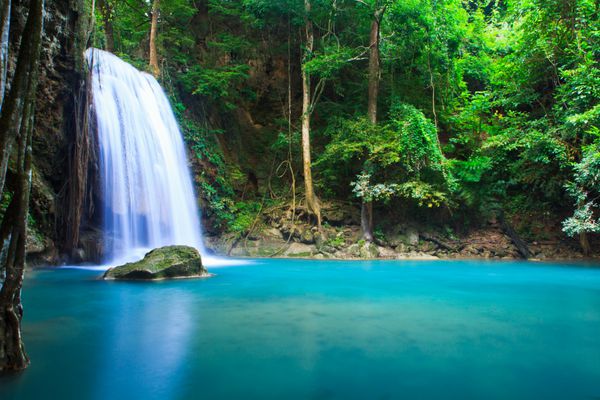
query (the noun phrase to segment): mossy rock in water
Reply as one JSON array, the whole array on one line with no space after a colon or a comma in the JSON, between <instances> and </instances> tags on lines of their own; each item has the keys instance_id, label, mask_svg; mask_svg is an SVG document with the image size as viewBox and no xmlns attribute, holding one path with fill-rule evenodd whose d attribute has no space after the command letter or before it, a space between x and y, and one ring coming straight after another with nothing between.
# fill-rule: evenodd
<instances>
[{"instance_id":1,"label":"mossy rock in water","mask_svg":"<svg viewBox=\"0 0 600 400\"><path fill-rule=\"evenodd\" d=\"M200 253L195 248L187 246L167 246L155 249L147 253L142 260L108 269L102 278L106 279L145 280L153 280L174 278L195 277L206 277L210 275L202 264Z\"/></svg>"}]
</instances>

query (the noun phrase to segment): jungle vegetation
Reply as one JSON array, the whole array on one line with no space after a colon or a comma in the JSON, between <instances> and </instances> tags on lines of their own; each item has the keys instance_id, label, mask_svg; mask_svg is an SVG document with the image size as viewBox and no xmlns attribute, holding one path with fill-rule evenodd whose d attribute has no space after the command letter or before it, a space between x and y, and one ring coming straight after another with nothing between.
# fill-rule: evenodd
<instances>
[{"instance_id":1,"label":"jungle vegetation","mask_svg":"<svg viewBox=\"0 0 600 400\"><path fill-rule=\"evenodd\" d=\"M319 201L334 197L362 202L365 239L372 239L373 207L385 207L399 201L434 213L444 209L456 218L471 218L500 210L509 214L533 212L561 219L565 235L580 236L584 251L588 251L586 234L600 230L597 213L599 189L599 135L600 97L598 1L588 0L465 0L288 0L200 1L184 0L126 1L98 0L96 45L107 49L158 75L172 95L185 126L188 140L196 155L225 173L205 176L201 183L201 193L226 229L242 229L239 218L247 204L240 204L231 186L236 171L225 171L224 160L212 137L220 133L198 125L193 97L225 114L236 107L259 108L267 95L253 76L255 60L280 61L286 87L278 94L281 108L270 113L274 127L264 146L265 159L289 160L290 171L304 181L304 195L308 206L320 225Z\"/></svg>"},{"instance_id":2,"label":"jungle vegetation","mask_svg":"<svg viewBox=\"0 0 600 400\"><path fill-rule=\"evenodd\" d=\"M304 203L319 228L322 224L321 205L328 200L347 201L360 208L364 240L372 241L379 213L402 209L429 222L442 220L468 226L496 214L524 220L530 225L552 220L565 235L578 238L584 254L590 251L588 236L600 232L600 33L599 0L86 0L93 23L90 45L108 50L157 77L171 98L191 153L202 168L196 174L197 188L212 224L221 231L246 232L267 200ZM8 75L11 0L2 0L0 10L1 59L0 104L2 242L9 241L3 264L5 277L0 294L0 335L6 338L0 351L0 363L10 369L22 369L28 362L19 337L20 300L31 170L31 138L44 7L52 0L18 1L26 27L10 40L21 44ZM9 190L4 186L7 170L11 170L16 182ZM242 143L235 149L224 145L230 137ZM263 184L253 197L248 194L259 179Z\"/></svg>"}]
</instances>

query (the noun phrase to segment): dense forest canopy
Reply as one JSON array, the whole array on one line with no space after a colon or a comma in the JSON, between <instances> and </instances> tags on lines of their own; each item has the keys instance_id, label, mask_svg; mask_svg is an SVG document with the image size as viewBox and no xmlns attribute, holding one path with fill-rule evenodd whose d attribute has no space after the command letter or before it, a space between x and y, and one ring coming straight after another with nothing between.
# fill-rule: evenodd
<instances>
[{"instance_id":1,"label":"dense forest canopy","mask_svg":"<svg viewBox=\"0 0 600 400\"><path fill-rule=\"evenodd\" d=\"M566 235L581 235L585 247L585 233L600 231L597 215L599 188L599 138L600 94L598 1L586 0L461 1L457 0L290 0L286 1L98 0L95 45L106 48L142 68L154 69L171 95L193 153L209 167L199 181L200 192L217 224L231 230L246 230L257 205L236 193L236 180L242 180L250 163L280 195L289 195L290 174L302 174L301 119L310 119L311 167L317 199L339 198L386 208L395 203L433 218L456 218L469 223L490 213L501 212L561 221ZM211 108L224 116L238 108L246 109L255 123L263 125L253 159L242 153L237 168L226 164L217 140L227 127L206 120ZM289 171L276 178L271 170L281 162L289 162ZM158 66L148 66L152 46L157 46ZM379 85L374 102L370 99L373 72ZM153 23L157 32L155 43L149 47ZM303 91L308 98L308 108L302 108ZM311 85L303 88L304 73ZM373 42L374 22L378 31Z\"/></svg>"},{"instance_id":2,"label":"dense forest canopy","mask_svg":"<svg viewBox=\"0 0 600 400\"><path fill-rule=\"evenodd\" d=\"M525 243L551 236L574 237L586 256L600 231L600 2L596 0L74 0L67 2L44 0L0 0L0 212L0 280L0 369L22 369L29 363L20 336L21 292L26 258L35 247L52 251L45 262L80 262L103 256L99 228L96 154L89 71L84 67L84 47L99 47L156 76L167 94L184 133L207 235L248 239L263 215L277 208L293 226L270 224L289 242L301 213L312 243L358 245L354 232L360 232L360 245L383 242L384 229L411 221L442 231L447 239L478 225L499 225L525 259L530 254ZM337 236L327 238L330 219L323 211L345 207L360 213L360 229L352 219L349 235L330 229ZM425 237L453 253L456 249L436 237ZM85 256L83 247L96 248Z\"/></svg>"}]
</instances>

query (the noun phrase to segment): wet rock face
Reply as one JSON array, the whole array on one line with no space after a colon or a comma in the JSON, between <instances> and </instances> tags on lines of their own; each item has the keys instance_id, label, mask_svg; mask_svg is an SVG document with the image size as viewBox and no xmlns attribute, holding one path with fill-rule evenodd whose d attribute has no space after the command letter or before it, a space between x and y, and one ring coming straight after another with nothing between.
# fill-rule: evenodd
<instances>
[{"instance_id":1,"label":"wet rock face","mask_svg":"<svg viewBox=\"0 0 600 400\"><path fill-rule=\"evenodd\" d=\"M211 276L202 264L199 252L194 248L187 246L166 246L155 249L146 254L142 260L111 268L105 272L103 278L109 280L155 280L175 278L206 277Z\"/></svg>"},{"instance_id":2,"label":"wet rock face","mask_svg":"<svg viewBox=\"0 0 600 400\"><path fill-rule=\"evenodd\" d=\"M75 99L79 84L84 78L84 66L83 51L88 40L91 20L86 0L70 0L66 1L45 1L44 22L39 68L39 82L35 108L36 112L32 143L33 155L33 171L30 213L32 217L28 229L38 237L34 244L30 239L27 249L27 261L29 265L58 263L60 259L62 228L59 223L61 210L66 209L66 205L62 203L61 197L65 190L69 172L68 160L75 122ZM12 6L10 31L8 78L9 87L13 76L20 46L20 39L27 17L29 0L12 0Z\"/></svg>"},{"instance_id":3,"label":"wet rock face","mask_svg":"<svg viewBox=\"0 0 600 400\"><path fill-rule=\"evenodd\" d=\"M65 161L69 143L67 139L73 128L73 104L78 82L83 79L85 66L83 55L90 30L90 18L88 8L84 0L70 0L68 1L46 1L44 12L44 27L41 45L38 92L36 98L35 128L33 132L33 161L35 165L35 171L57 191L64 185ZM29 0L12 0L11 34L10 32L8 79L9 83L13 76L20 45L20 37L27 18Z\"/></svg>"}]
</instances>

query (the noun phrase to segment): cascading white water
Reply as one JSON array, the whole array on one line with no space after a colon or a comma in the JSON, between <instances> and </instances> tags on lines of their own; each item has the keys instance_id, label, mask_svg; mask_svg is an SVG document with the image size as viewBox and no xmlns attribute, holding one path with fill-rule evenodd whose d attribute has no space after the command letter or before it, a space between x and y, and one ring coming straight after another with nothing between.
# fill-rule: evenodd
<instances>
[{"instance_id":1,"label":"cascading white water","mask_svg":"<svg viewBox=\"0 0 600 400\"><path fill-rule=\"evenodd\" d=\"M183 140L167 97L154 77L137 69L110 53L96 49L87 49L86 56L92 68L93 106L96 117L100 155L100 171L104 206L103 210L107 261L114 263L139 259L147 249L173 244L194 246L203 252L200 223Z\"/></svg>"}]
</instances>

